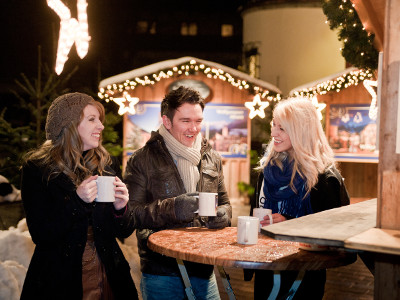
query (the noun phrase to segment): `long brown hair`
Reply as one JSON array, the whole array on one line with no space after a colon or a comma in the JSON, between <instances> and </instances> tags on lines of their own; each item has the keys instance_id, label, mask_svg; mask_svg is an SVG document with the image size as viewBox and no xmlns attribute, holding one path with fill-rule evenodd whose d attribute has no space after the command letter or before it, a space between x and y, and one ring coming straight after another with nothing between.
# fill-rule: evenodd
<instances>
[{"instance_id":1,"label":"long brown hair","mask_svg":"<svg viewBox=\"0 0 400 300\"><path fill-rule=\"evenodd\" d=\"M101 175L106 172L105 168L111 161L110 155L101 143L101 138L97 148L89 149L83 157L83 143L78 131L78 126L84 117L84 113L82 108L79 121L74 121L64 129L59 137L56 141L47 140L37 149L28 152L25 158L25 162L34 160L41 166L46 167L48 172L48 179L63 173L68 176L77 187L83 180L97 172ZM100 102L93 100L87 105L92 105L96 107L99 112L101 122L104 123L105 117L105 110L103 106Z\"/></svg>"}]
</instances>

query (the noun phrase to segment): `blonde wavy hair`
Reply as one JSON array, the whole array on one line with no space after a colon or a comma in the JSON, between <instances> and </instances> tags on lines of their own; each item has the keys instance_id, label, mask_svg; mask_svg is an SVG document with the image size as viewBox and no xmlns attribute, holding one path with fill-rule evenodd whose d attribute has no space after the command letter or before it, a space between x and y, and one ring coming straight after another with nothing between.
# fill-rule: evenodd
<instances>
[{"instance_id":1,"label":"blonde wavy hair","mask_svg":"<svg viewBox=\"0 0 400 300\"><path fill-rule=\"evenodd\" d=\"M282 127L289 136L294 151L286 152L278 152L274 151L272 138L267 148L265 155L260 161L260 167L257 169L262 169L269 164L275 165L283 169L282 161L287 157L291 163L293 160L293 170L290 183L290 186L294 192L297 192L294 186L293 181L297 172L306 182L305 186L307 191L306 195L309 194L312 188L318 182L318 174L335 165L334 154L328 142L320 122L316 109L310 100L293 98L279 102L273 112L273 119L280 123Z\"/></svg>"},{"instance_id":2,"label":"blonde wavy hair","mask_svg":"<svg viewBox=\"0 0 400 300\"><path fill-rule=\"evenodd\" d=\"M69 177L76 186L77 186L84 180L96 171L101 175L106 172L105 168L111 161L110 155L101 143L101 138L97 148L88 150L86 155L83 157L83 143L78 131L78 126L84 116L83 108L80 114L79 121L73 121L69 126L65 127L60 136L55 142L48 140L43 143L40 147L29 152L24 158L25 162L33 160L38 162L39 165L47 168L48 172L48 179L63 173ZM100 102L93 100L87 105L92 105L96 107L100 114L100 121L104 124L105 116L105 110L103 106Z\"/></svg>"}]
</instances>

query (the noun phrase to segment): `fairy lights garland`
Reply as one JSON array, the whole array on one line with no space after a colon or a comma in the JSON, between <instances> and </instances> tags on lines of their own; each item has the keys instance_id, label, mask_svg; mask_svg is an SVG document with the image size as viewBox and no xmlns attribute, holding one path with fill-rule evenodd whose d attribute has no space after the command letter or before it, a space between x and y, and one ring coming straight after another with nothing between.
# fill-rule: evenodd
<instances>
[{"instance_id":1,"label":"fairy lights garland","mask_svg":"<svg viewBox=\"0 0 400 300\"><path fill-rule=\"evenodd\" d=\"M338 92L353 85L357 85L361 83L367 79L372 79L373 75L372 71L366 70L357 70L355 71L350 71L349 73L345 73L335 79L322 82L310 87L301 89L291 92L291 96L312 98L318 95L323 95L329 92Z\"/></svg>"},{"instance_id":2,"label":"fairy lights garland","mask_svg":"<svg viewBox=\"0 0 400 300\"><path fill-rule=\"evenodd\" d=\"M338 31L338 39L343 42L342 48L340 48L342 55L347 62L360 69L368 69L373 70L377 69L378 63L378 52L373 45L374 35L367 32L360 20L354 6L350 0L323 0L322 7L324 13L327 17L327 22L332 30L337 29Z\"/></svg>"},{"instance_id":3,"label":"fairy lights garland","mask_svg":"<svg viewBox=\"0 0 400 300\"><path fill-rule=\"evenodd\" d=\"M218 79L229 83L233 86L241 90L247 90L253 94L259 94L261 98L265 99L268 101L277 101L281 100L281 95L263 88L241 79L237 78L221 69L206 65L202 63L198 64L195 60L191 60L191 61L166 69L150 74L139 77L120 83L115 83L104 88L100 88L98 95L99 97L107 102L114 99L114 96L118 96L125 91L133 90L138 86L142 86L153 85L163 79L171 78L171 77L183 75L189 76L200 72L204 73L208 78Z\"/></svg>"}]
</instances>

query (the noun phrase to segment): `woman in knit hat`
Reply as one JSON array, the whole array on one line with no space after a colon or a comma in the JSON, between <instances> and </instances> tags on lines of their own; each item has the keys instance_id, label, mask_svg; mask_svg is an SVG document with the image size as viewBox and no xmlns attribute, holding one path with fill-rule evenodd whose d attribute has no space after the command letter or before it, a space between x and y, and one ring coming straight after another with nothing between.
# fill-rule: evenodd
<instances>
[{"instance_id":1,"label":"woman in knit hat","mask_svg":"<svg viewBox=\"0 0 400 300\"><path fill-rule=\"evenodd\" d=\"M101 136L105 114L103 105L84 93L69 93L56 98L49 109L46 124L46 142L37 149L28 153L22 169L22 180L21 191L29 231L36 246L23 287L21 299L138 299L137 292L130 273L130 268L115 238L125 238L132 234L134 229L127 209L128 191L124 183L119 179L121 172L118 164L113 163L108 153L101 144ZM96 179L99 175L114 176L115 201L106 203L95 202L97 191Z\"/></svg>"}]
</instances>

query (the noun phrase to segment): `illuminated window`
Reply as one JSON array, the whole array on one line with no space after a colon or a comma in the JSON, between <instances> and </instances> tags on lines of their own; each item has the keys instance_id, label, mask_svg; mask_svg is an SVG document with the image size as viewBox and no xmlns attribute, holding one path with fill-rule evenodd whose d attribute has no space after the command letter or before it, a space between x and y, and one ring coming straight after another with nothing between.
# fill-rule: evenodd
<instances>
[{"instance_id":1,"label":"illuminated window","mask_svg":"<svg viewBox=\"0 0 400 300\"><path fill-rule=\"evenodd\" d=\"M147 34L145 33L152 34L156 34L156 22L140 21L138 21L136 25L136 32L139 34Z\"/></svg>"},{"instance_id":2,"label":"illuminated window","mask_svg":"<svg viewBox=\"0 0 400 300\"><path fill-rule=\"evenodd\" d=\"M152 22L151 27L149 29L149 33L152 34L156 34L156 22Z\"/></svg>"},{"instance_id":3,"label":"illuminated window","mask_svg":"<svg viewBox=\"0 0 400 300\"><path fill-rule=\"evenodd\" d=\"M245 51L245 65L247 73L251 76L255 78L259 78L259 67L260 69L259 60L259 56L258 49L256 48L251 48Z\"/></svg>"},{"instance_id":4,"label":"illuminated window","mask_svg":"<svg viewBox=\"0 0 400 300\"><path fill-rule=\"evenodd\" d=\"M186 35L195 36L197 35L197 24L195 23L189 23L183 22L181 25L181 35L188 36Z\"/></svg>"},{"instance_id":5,"label":"illuminated window","mask_svg":"<svg viewBox=\"0 0 400 300\"><path fill-rule=\"evenodd\" d=\"M136 32L140 34L146 33L148 29L148 22L146 21L138 21L136 25Z\"/></svg>"},{"instance_id":6,"label":"illuminated window","mask_svg":"<svg viewBox=\"0 0 400 300\"><path fill-rule=\"evenodd\" d=\"M224 37L228 37L233 36L233 25L229 24L222 24L221 29L221 36Z\"/></svg>"}]
</instances>

